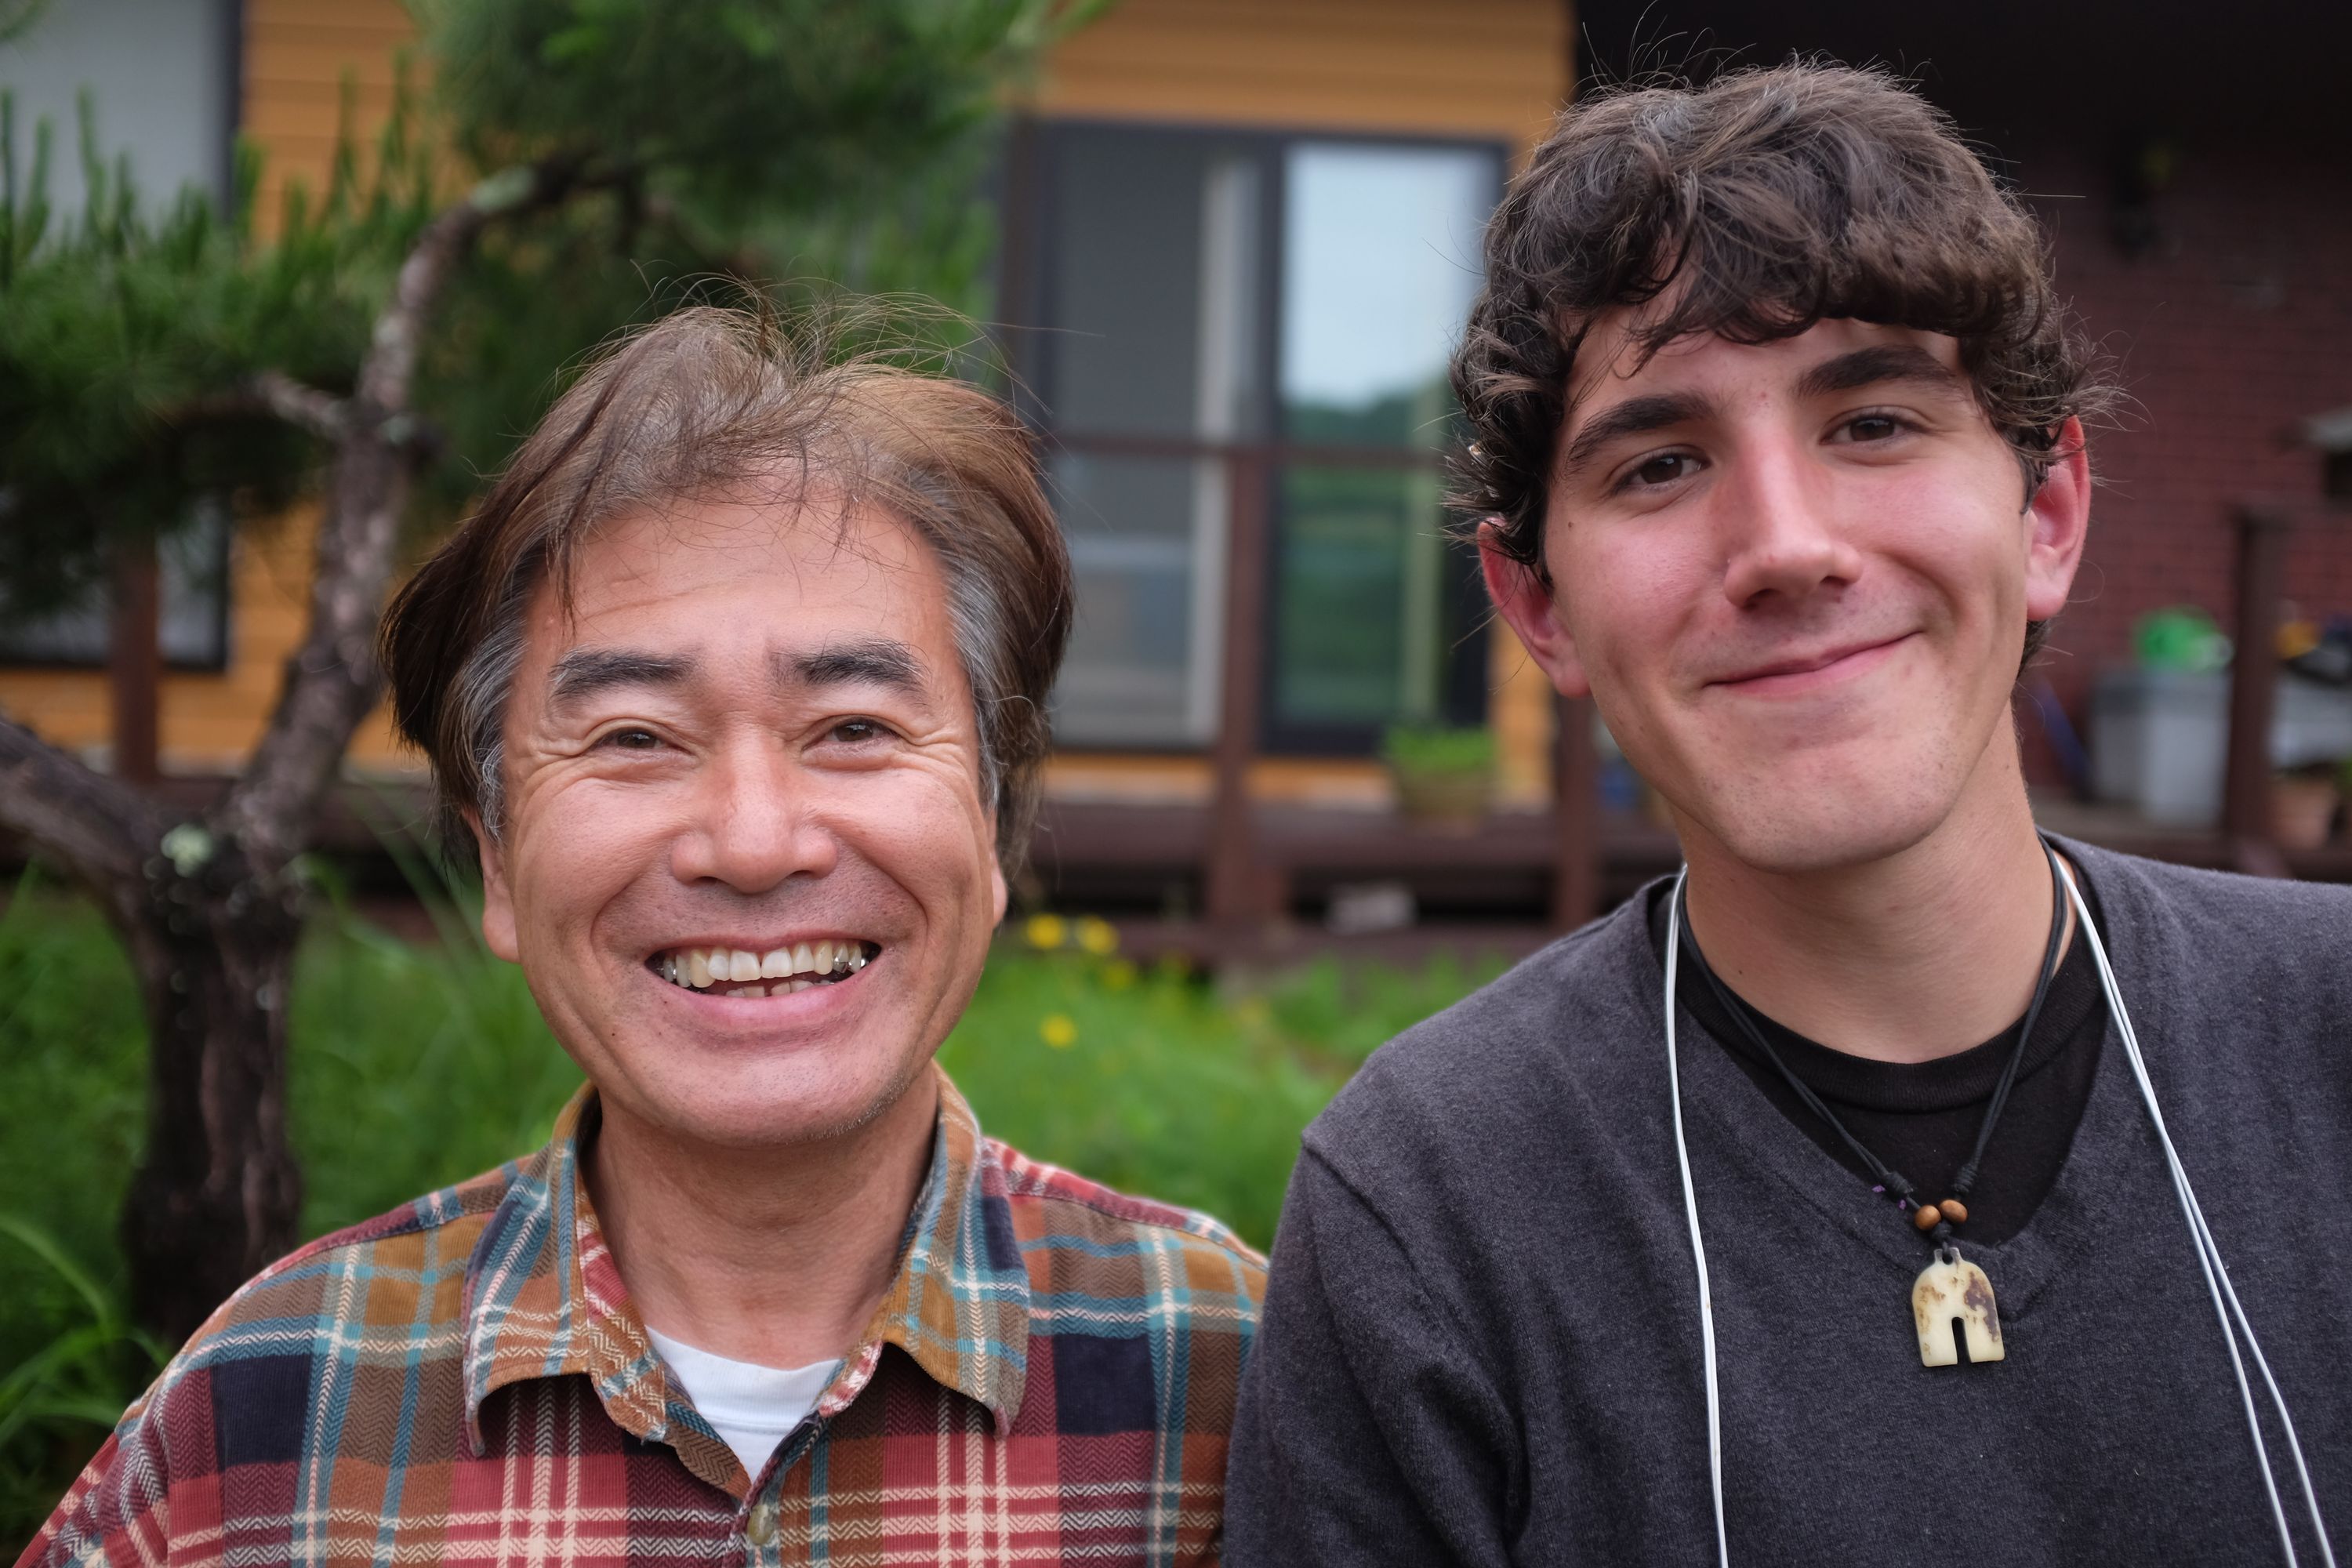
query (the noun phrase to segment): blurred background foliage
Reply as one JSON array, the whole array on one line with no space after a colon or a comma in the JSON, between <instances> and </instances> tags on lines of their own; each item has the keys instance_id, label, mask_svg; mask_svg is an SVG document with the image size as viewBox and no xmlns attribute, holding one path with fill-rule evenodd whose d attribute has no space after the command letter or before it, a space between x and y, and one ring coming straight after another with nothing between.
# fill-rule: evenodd
<instances>
[{"instance_id":1,"label":"blurred background foliage","mask_svg":"<svg viewBox=\"0 0 2352 1568\"><path fill-rule=\"evenodd\" d=\"M417 531L446 526L499 466L585 352L620 330L698 297L764 298L794 317L837 317L845 300L898 295L924 301L894 324L910 353L986 354L970 318L982 309L995 227L985 188L1002 100L1045 47L1107 7L1097 0L717 0L687 7L625 0L413 0L431 89L404 69L385 132L369 148L345 131L326 190L290 185L278 212L257 212L258 154L243 146L227 209L192 190L158 202L108 153L104 105L84 101L79 126L24 125L0 94L0 616L27 620L84 601L108 573L117 542L186 527L203 497L234 496L240 521L268 520L320 477L321 447L259 409L246 389L269 372L337 396L347 394L401 261L434 214L476 182L517 184L530 166L562 168L573 195L489 230L455 279L426 334L415 400L430 462L415 494ZM90 199L70 216L51 208L50 177L61 155L80 161ZM37 14L25 0L0 0L0 38Z\"/></svg>"},{"instance_id":2,"label":"blurred background foliage","mask_svg":"<svg viewBox=\"0 0 2352 1568\"><path fill-rule=\"evenodd\" d=\"M940 1058L988 1131L1031 1154L1118 1187L1213 1213L1261 1248L1270 1243L1301 1130L1376 1045L1496 973L1439 960L1420 971L1322 963L1260 981L1211 982L1177 963L1136 964L1103 921L1043 915L1008 931ZM0 1553L13 1557L166 1353L124 1321L114 1219L142 1136L144 1043L131 972L102 921L86 903L27 872L0 913L0 1105L10 1108L0 1159ZM366 1218L538 1147L581 1075L550 1037L519 971L481 946L471 890L445 881L419 848L392 838L439 931L438 941L409 941L370 923L324 867L310 868L324 906L301 952L291 1013L291 1126L307 1182L302 1234L311 1237Z\"/></svg>"}]
</instances>

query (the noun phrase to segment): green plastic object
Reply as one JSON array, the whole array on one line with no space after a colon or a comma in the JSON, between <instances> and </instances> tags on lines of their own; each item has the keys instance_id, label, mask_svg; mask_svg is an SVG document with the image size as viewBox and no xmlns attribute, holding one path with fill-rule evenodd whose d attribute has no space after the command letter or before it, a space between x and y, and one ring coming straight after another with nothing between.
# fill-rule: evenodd
<instances>
[{"instance_id":1,"label":"green plastic object","mask_svg":"<svg viewBox=\"0 0 2352 1568\"><path fill-rule=\"evenodd\" d=\"M2135 624L2134 645L2138 664L2148 670L2208 671L2224 668L2230 660L2231 643L2208 613L2193 605L2165 607L2144 614Z\"/></svg>"}]
</instances>

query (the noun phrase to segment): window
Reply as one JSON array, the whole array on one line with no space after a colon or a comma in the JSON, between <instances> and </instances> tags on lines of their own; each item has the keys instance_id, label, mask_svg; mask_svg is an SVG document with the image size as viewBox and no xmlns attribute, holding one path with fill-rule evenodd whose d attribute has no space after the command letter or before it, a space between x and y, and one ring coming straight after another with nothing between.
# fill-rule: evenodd
<instances>
[{"instance_id":1,"label":"window","mask_svg":"<svg viewBox=\"0 0 2352 1568\"><path fill-rule=\"evenodd\" d=\"M1016 156L1005 299L1027 413L1049 437L1056 496L1078 577L1077 626L1055 702L1056 733L1067 745L1199 747L1215 735L1226 630L1226 548L1236 505L1265 508L1268 578L1263 636L1264 747L1290 752L1364 752L1398 719L1474 721L1483 714L1485 687L1472 560L1443 538L1441 458L1454 420L1445 361L1477 287L1478 233L1502 186L1502 151L1490 144L1309 137L1078 123L1031 126Z\"/></svg>"},{"instance_id":2,"label":"window","mask_svg":"<svg viewBox=\"0 0 2352 1568\"><path fill-rule=\"evenodd\" d=\"M161 541L157 553L159 602L158 648L165 667L215 671L226 666L230 529L226 508L215 502L202 508L194 521ZM0 661L14 665L96 668L107 662L110 632L109 607L100 594L95 602L33 620L0 622Z\"/></svg>"},{"instance_id":3,"label":"window","mask_svg":"<svg viewBox=\"0 0 2352 1568\"><path fill-rule=\"evenodd\" d=\"M229 188L238 75L237 7L234 0L74 0L45 6L24 35L0 47L0 88L14 98L20 178L28 170L33 123L47 118L55 136L49 174L54 226L74 222L86 197L79 149L79 97L87 88L93 105L100 149L110 163L127 155L142 204L160 209L183 185L194 184L226 201ZM228 529L225 509L212 508L166 541L160 553L161 650L167 665L218 668L226 660ZM82 666L103 664L108 644L108 610L101 595L67 613L0 627L0 662Z\"/></svg>"}]
</instances>

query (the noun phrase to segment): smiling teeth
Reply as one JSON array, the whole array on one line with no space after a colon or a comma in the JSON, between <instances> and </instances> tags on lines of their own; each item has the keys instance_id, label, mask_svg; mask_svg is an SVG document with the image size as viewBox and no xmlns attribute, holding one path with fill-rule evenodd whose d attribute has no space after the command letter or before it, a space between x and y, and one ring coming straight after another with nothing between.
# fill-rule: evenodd
<instances>
[{"instance_id":1,"label":"smiling teeth","mask_svg":"<svg viewBox=\"0 0 2352 1568\"><path fill-rule=\"evenodd\" d=\"M699 991L714 990L733 998L787 994L845 977L863 969L868 962L866 944L855 941L828 941L782 947L762 953L727 948L686 948L663 953L651 963L656 973L671 983ZM772 985L741 983L760 981L782 982Z\"/></svg>"}]
</instances>

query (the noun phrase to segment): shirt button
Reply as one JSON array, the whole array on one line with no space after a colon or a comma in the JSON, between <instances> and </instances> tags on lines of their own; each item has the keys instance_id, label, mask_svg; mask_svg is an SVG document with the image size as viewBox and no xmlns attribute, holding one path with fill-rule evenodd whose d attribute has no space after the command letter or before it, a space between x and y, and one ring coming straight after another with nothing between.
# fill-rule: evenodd
<instances>
[{"instance_id":1,"label":"shirt button","mask_svg":"<svg viewBox=\"0 0 2352 1568\"><path fill-rule=\"evenodd\" d=\"M773 1546L777 1542L779 1532L779 1510L774 1502L763 1500L750 1510L747 1523L747 1536L752 1543L762 1548Z\"/></svg>"}]
</instances>

